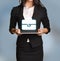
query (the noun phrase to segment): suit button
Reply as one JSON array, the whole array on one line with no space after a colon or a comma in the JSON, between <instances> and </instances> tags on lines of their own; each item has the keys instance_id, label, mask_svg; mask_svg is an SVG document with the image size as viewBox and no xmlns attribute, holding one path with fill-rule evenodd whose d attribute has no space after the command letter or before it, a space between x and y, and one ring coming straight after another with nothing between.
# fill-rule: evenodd
<instances>
[{"instance_id":1,"label":"suit button","mask_svg":"<svg viewBox=\"0 0 60 61\"><path fill-rule=\"evenodd\" d=\"M29 44L30 41L28 37L27 41Z\"/></svg>"}]
</instances>

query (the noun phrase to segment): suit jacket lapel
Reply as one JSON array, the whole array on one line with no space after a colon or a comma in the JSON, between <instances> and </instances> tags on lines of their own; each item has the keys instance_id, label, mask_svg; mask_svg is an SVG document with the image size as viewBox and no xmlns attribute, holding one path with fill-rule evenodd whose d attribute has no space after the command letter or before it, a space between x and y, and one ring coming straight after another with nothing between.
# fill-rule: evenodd
<instances>
[{"instance_id":1,"label":"suit jacket lapel","mask_svg":"<svg viewBox=\"0 0 60 61\"><path fill-rule=\"evenodd\" d=\"M19 15L21 19L24 19L23 14L23 5L20 5L19 8Z\"/></svg>"},{"instance_id":2,"label":"suit jacket lapel","mask_svg":"<svg viewBox=\"0 0 60 61\"><path fill-rule=\"evenodd\" d=\"M32 18L32 19L36 19L37 15L37 6L35 6L34 11Z\"/></svg>"}]
</instances>

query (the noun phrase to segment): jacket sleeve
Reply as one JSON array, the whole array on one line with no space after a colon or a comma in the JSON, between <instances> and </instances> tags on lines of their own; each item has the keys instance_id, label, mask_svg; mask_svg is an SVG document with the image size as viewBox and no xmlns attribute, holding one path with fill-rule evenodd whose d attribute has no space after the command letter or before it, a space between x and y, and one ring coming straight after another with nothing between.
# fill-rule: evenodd
<instances>
[{"instance_id":1,"label":"jacket sleeve","mask_svg":"<svg viewBox=\"0 0 60 61\"><path fill-rule=\"evenodd\" d=\"M9 31L12 35L13 34L11 30L11 29L16 27L17 20L16 19L16 11L15 6L11 11L10 18L10 20Z\"/></svg>"},{"instance_id":2,"label":"jacket sleeve","mask_svg":"<svg viewBox=\"0 0 60 61\"><path fill-rule=\"evenodd\" d=\"M45 7L43 9L43 14L42 21L43 27L48 29L48 32L46 33L47 35L50 31L50 23L47 15L47 11Z\"/></svg>"}]
</instances>

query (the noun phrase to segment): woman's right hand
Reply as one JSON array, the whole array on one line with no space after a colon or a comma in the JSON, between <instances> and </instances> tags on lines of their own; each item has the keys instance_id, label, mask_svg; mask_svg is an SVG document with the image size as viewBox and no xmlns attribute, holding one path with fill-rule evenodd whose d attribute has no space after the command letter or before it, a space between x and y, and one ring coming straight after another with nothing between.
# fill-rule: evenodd
<instances>
[{"instance_id":1,"label":"woman's right hand","mask_svg":"<svg viewBox=\"0 0 60 61\"><path fill-rule=\"evenodd\" d=\"M12 28L12 30L11 30L13 34L20 35L21 35L21 30L19 29Z\"/></svg>"},{"instance_id":2,"label":"woman's right hand","mask_svg":"<svg viewBox=\"0 0 60 61\"><path fill-rule=\"evenodd\" d=\"M21 30L19 29L15 29L15 34L20 35L21 35Z\"/></svg>"}]
</instances>

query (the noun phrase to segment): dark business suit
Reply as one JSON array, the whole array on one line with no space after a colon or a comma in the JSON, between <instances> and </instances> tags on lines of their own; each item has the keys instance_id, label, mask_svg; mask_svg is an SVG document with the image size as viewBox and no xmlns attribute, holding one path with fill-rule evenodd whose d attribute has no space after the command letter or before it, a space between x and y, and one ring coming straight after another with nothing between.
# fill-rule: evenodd
<instances>
[{"instance_id":1,"label":"dark business suit","mask_svg":"<svg viewBox=\"0 0 60 61\"><path fill-rule=\"evenodd\" d=\"M39 48L41 47L42 49L40 49L42 53L42 54L44 53L42 52L43 51L43 47L42 46L43 45L42 37L37 35L37 34L26 34L24 35L25 34L18 36L18 38L17 38L17 43L16 44L17 44L17 50L19 50L20 47L23 48L25 47L25 48L29 46L27 46L27 42L26 42L27 38L29 38L30 42L29 44L31 48L34 48L40 46ZM47 14L46 8L41 6L35 5L35 8L34 8L34 13L33 13L32 19L36 19L37 20L37 25L36 26L37 26L37 29L39 29L40 28L40 25L42 21L42 23L44 28L47 28L48 29L48 31L46 34L49 32L50 32L50 24L49 24L49 20ZM18 23L18 28L21 29L21 20L25 18L23 17L23 5L19 5L19 6L13 8L11 12L11 18L10 18L10 26L9 26L9 30L12 34L11 29L16 27L16 23ZM18 51L17 51L17 56L18 56L19 53L18 53ZM17 57L17 61L20 61L18 60L18 57ZM25 59L26 61L29 61ZM41 61L43 61L42 59ZM21 52L21 49L20 49ZM30 51L31 49L29 50ZM33 61L34 61L34 58ZM24 60L21 60L24 61ZM28 50L26 49L26 50ZM42 56L43 57L43 55ZM37 49L38 50L38 49ZM43 58L42 58L43 59Z\"/></svg>"}]
</instances>

